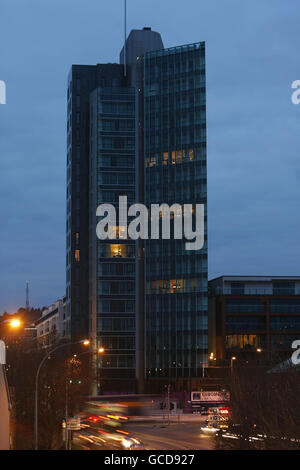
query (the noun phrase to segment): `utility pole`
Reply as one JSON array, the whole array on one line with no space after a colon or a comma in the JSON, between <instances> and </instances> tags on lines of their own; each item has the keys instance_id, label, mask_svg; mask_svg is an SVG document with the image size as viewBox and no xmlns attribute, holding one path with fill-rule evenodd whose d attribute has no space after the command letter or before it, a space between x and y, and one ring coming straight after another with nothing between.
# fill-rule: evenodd
<instances>
[{"instance_id":1,"label":"utility pole","mask_svg":"<svg viewBox=\"0 0 300 470\"><path fill-rule=\"evenodd\" d=\"M168 383L167 394L167 402L168 418L168 426L170 423L170 389L171 385L169 384Z\"/></svg>"},{"instance_id":2,"label":"utility pole","mask_svg":"<svg viewBox=\"0 0 300 470\"><path fill-rule=\"evenodd\" d=\"M65 399L65 418L66 422L65 435L65 450L69 450L69 438L68 419L68 378L66 378L66 382Z\"/></svg>"},{"instance_id":3,"label":"utility pole","mask_svg":"<svg viewBox=\"0 0 300 470\"><path fill-rule=\"evenodd\" d=\"M29 283L27 280L26 285L26 311L29 312L30 305L29 302Z\"/></svg>"}]
</instances>

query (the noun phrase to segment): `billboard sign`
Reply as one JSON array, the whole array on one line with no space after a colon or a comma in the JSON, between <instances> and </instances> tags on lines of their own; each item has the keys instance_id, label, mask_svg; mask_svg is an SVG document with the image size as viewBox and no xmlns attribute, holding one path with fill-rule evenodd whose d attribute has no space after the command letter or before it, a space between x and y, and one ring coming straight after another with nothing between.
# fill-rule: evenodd
<instances>
[{"instance_id":1,"label":"billboard sign","mask_svg":"<svg viewBox=\"0 0 300 470\"><path fill-rule=\"evenodd\" d=\"M221 403L225 401L229 401L230 397L230 396L229 392L225 391L193 391L195 392L191 392L191 402L199 402L197 403L206 402Z\"/></svg>"}]
</instances>

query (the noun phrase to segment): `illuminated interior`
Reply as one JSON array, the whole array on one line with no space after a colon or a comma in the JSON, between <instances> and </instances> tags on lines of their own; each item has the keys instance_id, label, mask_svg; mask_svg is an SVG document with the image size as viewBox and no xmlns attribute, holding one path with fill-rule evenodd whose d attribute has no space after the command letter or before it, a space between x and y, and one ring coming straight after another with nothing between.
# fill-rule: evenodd
<instances>
[{"instance_id":1,"label":"illuminated interior","mask_svg":"<svg viewBox=\"0 0 300 470\"><path fill-rule=\"evenodd\" d=\"M77 249L75 251L75 259L78 263L80 260L80 251L81 250Z\"/></svg>"},{"instance_id":2,"label":"illuminated interior","mask_svg":"<svg viewBox=\"0 0 300 470\"><path fill-rule=\"evenodd\" d=\"M259 335L243 334L245 335L242 334L238 335L227 335L226 338L226 348L231 349L255 349L261 346L262 345L261 336Z\"/></svg>"},{"instance_id":3,"label":"illuminated interior","mask_svg":"<svg viewBox=\"0 0 300 470\"><path fill-rule=\"evenodd\" d=\"M108 245L109 254L109 257L115 258L126 257L126 245L124 244L110 244L112 245Z\"/></svg>"}]
</instances>

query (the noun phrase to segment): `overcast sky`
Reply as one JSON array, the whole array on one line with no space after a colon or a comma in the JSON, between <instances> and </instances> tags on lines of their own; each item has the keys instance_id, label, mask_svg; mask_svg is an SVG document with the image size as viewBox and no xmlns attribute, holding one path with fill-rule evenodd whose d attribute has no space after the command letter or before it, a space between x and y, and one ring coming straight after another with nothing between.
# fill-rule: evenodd
<instances>
[{"instance_id":1,"label":"overcast sky","mask_svg":"<svg viewBox=\"0 0 300 470\"><path fill-rule=\"evenodd\" d=\"M223 274L280 275L300 275L300 251L299 247L300 213L300 107L291 103L291 83L300 77L299 62L300 10L298 1L288 0L128 0L128 31L148 26L161 33L165 47L206 40L207 63L209 278ZM123 39L123 0L1 0L0 27L0 80L5 80L7 87L7 105L0 105L0 206L1 228L0 259L0 312L6 310L10 312L25 304L25 283L29 279L31 306L46 306L65 294L65 218L66 82L70 64L92 64L118 61Z\"/></svg>"}]
</instances>

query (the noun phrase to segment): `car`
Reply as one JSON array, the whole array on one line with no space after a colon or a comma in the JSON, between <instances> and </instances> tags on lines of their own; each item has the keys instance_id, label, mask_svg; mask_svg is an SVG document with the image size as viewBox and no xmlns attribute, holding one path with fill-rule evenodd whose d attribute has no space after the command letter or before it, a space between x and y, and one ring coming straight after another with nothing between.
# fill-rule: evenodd
<instances>
[{"instance_id":1,"label":"car","mask_svg":"<svg viewBox=\"0 0 300 470\"><path fill-rule=\"evenodd\" d=\"M146 449L143 443L137 439L132 437L130 438L126 438L122 439L122 447L127 450L146 450Z\"/></svg>"}]
</instances>

